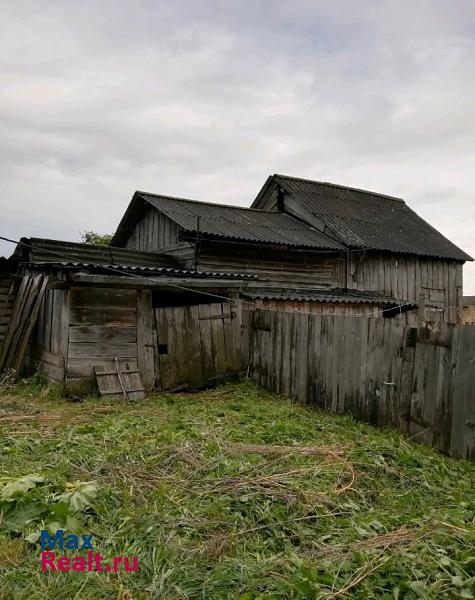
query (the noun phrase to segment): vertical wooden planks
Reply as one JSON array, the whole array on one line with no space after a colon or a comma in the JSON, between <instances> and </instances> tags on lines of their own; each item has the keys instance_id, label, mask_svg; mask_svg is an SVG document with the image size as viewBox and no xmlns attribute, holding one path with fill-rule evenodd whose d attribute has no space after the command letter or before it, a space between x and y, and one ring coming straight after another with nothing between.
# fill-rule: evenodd
<instances>
[{"instance_id":1,"label":"vertical wooden planks","mask_svg":"<svg viewBox=\"0 0 475 600\"><path fill-rule=\"evenodd\" d=\"M295 315L296 353L295 359L296 361L295 373L296 381L295 391L297 399L301 402L307 402L308 396L308 359L309 337L309 315L304 313L299 315Z\"/></svg>"},{"instance_id":2,"label":"vertical wooden planks","mask_svg":"<svg viewBox=\"0 0 475 600\"><path fill-rule=\"evenodd\" d=\"M189 385L192 388L197 388L203 386L206 382L203 374L204 370L203 366L201 350L199 314L198 305L186 307L185 311L186 317L186 327L185 331L186 339L186 345L185 354L182 359L188 363Z\"/></svg>"},{"instance_id":3,"label":"vertical wooden planks","mask_svg":"<svg viewBox=\"0 0 475 600\"><path fill-rule=\"evenodd\" d=\"M199 331L200 333L200 343L202 358L202 362L203 378L205 382L210 381L214 375L215 371L213 356L213 351L211 331L211 323L210 318L211 312L209 304L203 304L198 306Z\"/></svg>"},{"instance_id":4,"label":"vertical wooden planks","mask_svg":"<svg viewBox=\"0 0 475 600\"><path fill-rule=\"evenodd\" d=\"M224 372L232 372L235 362L235 349L234 344L231 311L230 304L226 302L221 303L223 319L220 319L223 327L224 341Z\"/></svg>"},{"instance_id":5,"label":"vertical wooden planks","mask_svg":"<svg viewBox=\"0 0 475 600\"><path fill-rule=\"evenodd\" d=\"M454 351L454 378L452 382L453 405L452 410L451 444L450 451L454 456L463 457L475 460L475 404L474 400L475 378L475 326L462 325L456 328L458 332L458 343Z\"/></svg>"},{"instance_id":6,"label":"vertical wooden planks","mask_svg":"<svg viewBox=\"0 0 475 600\"><path fill-rule=\"evenodd\" d=\"M326 316L322 316L321 333L321 391L321 407L331 411L332 391L332 381L331 377L332 369L332 353L334 337L333 336L333 329L334 317Z\"/></svg>"},{"instance_id":7,"label":"vertical wooden planks","mask_svg":"<svg viewBox=\"0 0 475 600\"><path fill-rule=\"evenodd\" d=\"M273 337L271 341L272 345L271 351L273 356L273 367L274 381L273 388L277 393L282 393L282 326L283 314L279 311L274 311L272 317L272 325Z\"/></svg>"},{"instance_id":8,"label":"vertical wooden planks","mask_svg":"<svg viewBox=\"0 0 475 600\"><path fill-rule=\"evenodd\" d=\"M0 357L0 369L12 369L18 372L23 362L30 336L37 321L38 316L48 284L48 276L44 275L24 275L14 303L3 345Z\"/></svg>"},{"instance_id":9,"label":"vertical wooden planks","mask_svg":"<svg viewBox=\"0 0 475 600\"><path fill-rule=\"evenodd\" d=\"M236 372L242 371L243 367L247 367L247 361L244 361L243 352L243 314L242 305L239 299L239 293L235 293L231 294L232 300L230 304L230 312L232 317L231 322L231 371Z\"/></svg>"},{"instance_id":10,"label":"vertical wooden planks","mask_svg":"<svg viewBox=\"0 0 475 600\"><path fill-rule=\"evenodd\" d=\"M149 390L154 388L155 383L155 367L153 328L152 290L148 289L139 289L137 292L137 322L136 333L138 366L144 387Z\"/></svg>"},{"instance_id":11,"label":"vertical wooden planks","mask_svg":"<svg viewBox=\"0 0 475 600\"><path fill-rule=\"evenodd\" d=\"M291 314L282 312L282 337L281 341L282 345L282 349L281 353L282 357L281 378L282 385L281 386L281 393L288 395L290 395L291 389Z\"/></svg>"},{"instance_id":12,"label":"vertical wooden planks","mask_svg":"<svg viewBox=\"0 0 475 600\"><path fill-rule=\"evenodd\" d=\"M303 400L307 400L335 412L350 411L355 417L383 426L393 426L414 436L414 440L434 445L440 450L454 455L475 458L475 403L472 398L475 387L475 327L454 325L438 322L428 322L420 328L413 348L411 338L412 328L406 328L404 320L345 316L340 315L298 314L269 311L270 332L252 329L251 336L253 373L256 380L269 389Z\"/></svg>"},{"instance_id":13,"label":"vertical wooden planks","mask_svg":"<svg viewBox=\"0 0 475 600\"><path fill-rule=\"evenodd\" d=\"M157 348L158 360L157 368L160 372L160 388L165 389L183 388L187 387L196 388L215 383L227 375L237 373L243 368L240 307L232 314L229 302L156 309ZM251 357L250 367L257 372L257 355ZM252 344L254 350L260 345L253 335ZM163 353L165 344L168 352ZM262 347L268 347L267 343Z\"/></svg>"},{"instance_id":14,"label":"vertical wooden planks","mask_svg":"<svg viewBox=\"0 0 475 600\"><path fill-rule=\"evenodd\" d=\"M213 358L215 374L215 377L219 377L225 374L226 370L225 342L223 320L217 317L222 316L223 312L222 303L214 303L210 305L211 329L211 334L213 353Z\"/></svg>"},{"instance_id":15,"label":"vertical wooden planks","mask_svg":"<svg viewBox=\"0 0 475 600\"><path fill-rule=\"evenodd\" d=\"M155 316L156 338L157 343L156 354L156 374L159 384L162 389L168 389L175 378L172 370L174 365L170 360L170 356L168 351L169 343L169 331L170 327L169 320L169 309L164 308L154 310Z\"/></svg>"}]
</instances>

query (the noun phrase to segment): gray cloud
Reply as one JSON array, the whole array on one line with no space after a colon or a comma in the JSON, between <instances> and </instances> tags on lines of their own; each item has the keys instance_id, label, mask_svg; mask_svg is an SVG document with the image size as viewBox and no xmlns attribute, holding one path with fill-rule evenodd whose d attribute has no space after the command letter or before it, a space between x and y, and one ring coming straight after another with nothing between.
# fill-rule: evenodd
<instances>
[{"instance_id":1,"label":"gray cloud","mask_svg":"<svg viewBox=\"0 0 475 600\"><path fill-rule=\"evenodd\" d=\"M4 25L0 50L0 172L2 184L2 233L12 237L32 235L77 239L79 230L113 231L135 188L221 202L249 205L268 173L280 172L342 183L404 197L413 208L456 243L475 256L475 205L471 197L474 186L475 89L472 70L475 63L475 4L470 0L443 2L438 0L362 2L301 0L168 2L149 1L36 3L2 1L0 5ZM465 271L465 293L475 293L475 267L469 264ZM0 252L8 254L11 249L1 244Z\"/></svg>"}]
</instances>

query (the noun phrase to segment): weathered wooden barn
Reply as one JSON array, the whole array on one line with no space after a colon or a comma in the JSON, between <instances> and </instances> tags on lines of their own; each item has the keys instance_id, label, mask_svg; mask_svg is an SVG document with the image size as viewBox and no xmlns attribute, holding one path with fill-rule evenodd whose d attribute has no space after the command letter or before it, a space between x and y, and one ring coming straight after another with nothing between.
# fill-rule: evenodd
<instances>
[{"instance_id":1,"label":"weathered wooden barn","mask_svg":"<svg viewBox=\"0 0 475 600\"><path fill-rule=\"evenodd\" d=\"M138 372L145 390L157 387L164 389L196 388L218 382L230 374L238 373L242 369L241 316L240 304L232 301L250 275L185 270L180 268L172 258L162 255L106 247L31 238L22 240L8 265L4 265L2 283L5 319L8 323L0 348L0 369L23 369L28 374L38 372L49 381L65 385L69 392L87 392L94 388L98 371L112 377L119 368L125 381Z\"/></svg>"},{"instance_id":2,"label":"weathered wooden barn","mask_svg":"<svg viewBox=\"0 0 475 600\"><path fill-rule=\"evenodd\" d=\"M184 267L255 274L259 279L246 295L258 304L328 313L358 313L374 309L399 306L394 312L386 311L385 316L413 310L423 297L431 318L448 322L461 322L463 286L463 263L471 258L421 218L401 199L347 187L278 175L269 177L249 209L136 192L115 233L112 245L142 251L166 253L176 258Z\"/></svg>"},{"instance_id":3,"label":"weathered wooden barn","mask_svg":"<svg viewBox=\"0 0 475 600\"><path fill-rule=\"evenodd\" d=\"M424 312L429 319L456 323L462 321L463 263L471 258L423 220L400 199L331 184L274 175L267 180L250 208L213 204L136 191L108 247L30 238L22 239L11 259L0 263L0 368L24 369L28 374L37 371L72 390L86 391L110 375L110 387L118 386L114 373L120 370L127 384L138 374L144 388L176 389L208 385L245 368L248 363L248 336L252 312L258 308L336 315L381 316L412 322Z\"/></svg>"}]
</instances>

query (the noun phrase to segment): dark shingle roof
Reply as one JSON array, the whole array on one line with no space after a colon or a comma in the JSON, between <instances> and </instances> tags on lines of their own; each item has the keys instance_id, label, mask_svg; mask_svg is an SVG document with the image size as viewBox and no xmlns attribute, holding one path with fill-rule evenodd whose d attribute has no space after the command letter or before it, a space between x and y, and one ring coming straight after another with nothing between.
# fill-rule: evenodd
<instances>
[{"instance_id":1,"label":"dark shingle roof","mask_svg":"<svg viewBox=\"0 0 475 600\"><path fill-rule=\"evenodd\" d=\"M309 225L298 220L287 214L233 206L203 202L140 192L136 192L127 212L138 215L139 211L132 206L143 200L155 207L180 226L186 233L196 233L198 226L198 217L200 233L215 238L232 239L258 243L264 243L335 250L343 250L344 246ZM127 222L127 217L126 213L113 239L113 243L119 244L124 241L123 237L126 231L132 224Z\"/></svg>"},{"instance_id":2,"label":"dark shingle roof","mask_svg":"<svg viewBox=\"0 0 475 600\"><path fill-rule=\"evenodd\" d=\"M285 192L321 221L337 238L350 248L363 248L460 260L472 260L470 256L456 246L419 216L401 199L381 194L333 184L280 175L275 175L269 178L254 202L253 206L258 206L263 193L272 185L284 187Z\"/></svg>"}]
</instances>

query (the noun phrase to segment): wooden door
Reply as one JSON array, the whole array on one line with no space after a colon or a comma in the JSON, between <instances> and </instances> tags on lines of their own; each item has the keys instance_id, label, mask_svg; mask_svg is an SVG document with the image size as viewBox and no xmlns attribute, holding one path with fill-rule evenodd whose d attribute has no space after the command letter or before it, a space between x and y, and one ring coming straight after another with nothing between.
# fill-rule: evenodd
<instances>
[{"instance_id":1,"label":"wooden door","mask_svg":"<svg viewBox=\"0 0 475 600\"><path fill-rule=\"evenodd\" d=\"M159 308L155 310L156 348L156 373L159 389L190 389L204 387L218 382L233 373L238 373L242 367L241 331L236 312L232 311L228 302L187 306Z\"/></svg>"}]
</instances>

